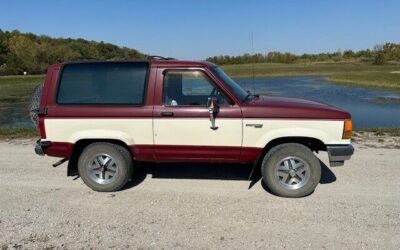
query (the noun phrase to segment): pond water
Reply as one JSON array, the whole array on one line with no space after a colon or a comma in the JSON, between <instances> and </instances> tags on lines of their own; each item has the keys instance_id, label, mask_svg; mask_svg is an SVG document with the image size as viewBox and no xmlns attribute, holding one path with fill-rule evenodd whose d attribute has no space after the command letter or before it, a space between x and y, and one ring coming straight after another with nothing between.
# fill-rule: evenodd
<instances>
[{"instance_id":1,"label":"pond water","mask_svg":"<svg viewBox=\"0 0 400 250\"><path fill-rule=\"evenodd\" d=\"M24 98L24 100L20 100L16 102L6 102L3 100L1 100L0 105L0 127L34 127L34 126L30 119L29 112L29 97Z\"/></svg>"},{"instance_id":2,"label":"pond water","mask_svg":"<svg viewBox=\"0 0 400 250\"><path fill-rule=\"evenodd\" d=\"M377 127L400 127L400 92L354 87L343 85L334 84L327 81L322 77L284 77L262 78L256 78L253 83L253 78L243 78L235 79L242 87L253 92L280 96L297 97L322 102L341 108L351 113L354 127L356 128Z\"/></svg>"},{"instance_id":3,"label":"pond water","mask_svg":"<svg viewBox=\"0 0 400 250\"><path fill-rule=\"evenodd\" d=\"M329 83L322 77L288 77L256 78L253 83L253 78L239 78L235 79L238 83L246 89L259 94L265 94L303 98L327 103L349 111L352 115L354 127L358 128L373 127L400 127L400 92L353 87ZM27 97L14 102L0 102L0 127L34 127L29 119L28 104L29 98Z\"/></svg>"}]
</instances>

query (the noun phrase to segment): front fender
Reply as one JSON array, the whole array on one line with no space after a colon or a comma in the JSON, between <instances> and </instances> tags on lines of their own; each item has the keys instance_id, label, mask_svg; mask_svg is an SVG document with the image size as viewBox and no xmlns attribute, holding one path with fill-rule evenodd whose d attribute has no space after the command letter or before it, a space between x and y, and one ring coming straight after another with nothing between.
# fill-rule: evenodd
<instances>
[{"instance_id":1,"label":"front fender","mask_svg":"<svg viewBox=\"0 0 400 250\"><path fill-rule=\"evenodd\" d=\"M263 148L272 140L284 137L305 137L317 139L321 141L325 144L349 144L351 140L343 140L342 137L344 122L336 120L311 120L269 119L251 120L245 120L243 128L243 147L252 147ZM256 124L259 126L246 126L246 124Z\"/></svg>"},{"instance_id":2,"label":"front fender","mask_svg":"<svg viewBox=\"0 0 400 250\"><path fill-rule=\"evenodd\" d=\"M264 134L257 140L256 145L260 147L263 147L270 142L276 139L286 137L304 137L317 139L321 141L322 141L325 145L327 140L329 140L330 135L323 131L309 128L295 127L291 127L293 128L285 128L272 130Z\"/></svg>"}]
</instances>

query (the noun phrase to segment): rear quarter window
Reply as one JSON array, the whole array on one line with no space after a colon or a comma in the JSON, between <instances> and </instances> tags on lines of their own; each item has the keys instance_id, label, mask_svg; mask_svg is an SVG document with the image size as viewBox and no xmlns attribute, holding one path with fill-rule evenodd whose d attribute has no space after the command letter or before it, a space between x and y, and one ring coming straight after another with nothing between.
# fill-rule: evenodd
<instances>
[{"instance_id":1,"label":"rear quarter window","mask_svg":"<svg viewBox=\"0 0 400 250\"><path fill-rule=\"evenodd\" d=\"M119 104L140 105L144 103L146 84L146 79L148 68L148 63L144 62L106 62L102 63L86 63L68 64L64 65L59 83L57 98L57 103L62 104Z\"/></svg>"}]
</instances>

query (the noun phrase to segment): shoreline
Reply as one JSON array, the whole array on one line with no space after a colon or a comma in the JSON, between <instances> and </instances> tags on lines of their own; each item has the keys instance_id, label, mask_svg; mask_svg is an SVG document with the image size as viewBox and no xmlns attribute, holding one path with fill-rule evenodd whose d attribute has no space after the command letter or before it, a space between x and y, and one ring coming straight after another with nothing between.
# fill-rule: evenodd
<instances>
[{"instance_id":1,"label":"shoreline","mask_svg":"<svg viewBox=\"0 0 400 250\"><path fill-rule=\"evenodd\" d=\"M309 77L320 78L327 82L327 83L334 84L351 87L356 88L364 88L369 89L382 90L391 91L396 93L400 93L400 86L398 87L379 85L372 85L362 81L355 80L351 80L335 79L335 75L321 74L316 73L314 74L304 74L298 73L300 74L277 74L255 75L254 77L255 79L266 78L279 78L302 77ZM231 78L233 79L253 78L253 76L249 74L244 74L242 75L235 76ZM399 79L399 85L400 81Z\"/></svg>"},{"instance_id":2,"label":"shoreline","mask_svg":"<svg viewBox=\"0 0 400 250\"><path fill-rule=\"evenodd\" d=\"M282 77L315 76L320 76L335 84L341 84L351 86L363 87L381 89L400 90L400 64L387 64L378 66L366 63L356 62L315 62L311 63L265 63L243 64L232 64L218 65L232 78L238 78L253 77L257 78L264 77ZM29 75L25 76L16 75L12 76L0 76L0 87L9 84L32 86L39 81L43 81L46 75Z\"/></svg>"},{"instance_id":3,"label":"shoreline","mask_svg":"<svg viewBox=\"0 0 400 250\"><path fill-rule=\"evenodd\" d=\"M400 65L390 64L379 66L363 63L332 63L303 63L283 64L273 63L239 64L223 65L219 66L231 77L236 78L253 77L257 78L264 77L282 77L319 76L334 84L338 84L350 86L400 91L400 74L394 72L400 72Z\"/></svg>"}]
</instances>

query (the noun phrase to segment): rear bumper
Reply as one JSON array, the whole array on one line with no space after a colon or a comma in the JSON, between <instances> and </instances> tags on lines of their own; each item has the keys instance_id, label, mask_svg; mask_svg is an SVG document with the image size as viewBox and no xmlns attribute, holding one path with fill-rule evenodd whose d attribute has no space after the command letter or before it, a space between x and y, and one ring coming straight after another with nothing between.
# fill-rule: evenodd
<instances>
[{"instance_id":1,"label":"rear bumper","mask_svg":"<svg viewBox=\"0 0 400 250\"><path fill-rule=\"evenodd\" d=\"M49 141L43 141L40 139L38 140L37 140L35 148L35 152L37 155L41 155L41 156L45 155L45 148L46 148L51 145L51 142Z\"/></svg>"},{"instance_id":2,"label":"rear bumper","mask_svg":"<svg viewBox=\"0 0 400 250\"><path fill-rule=\"evenodd\" d=\"M39 155L46 155L54 157L59 157L69 159L71 155L73 148L74 144L66 142L58 142L46 140L41 140L41 139L36 142L35 151L35 153Z\"/></svg>"},{"instance_id":3,"label":"rear bumper","mask_svg":"<svg viewBox=\"0 0 400 250\"><path fill-rule=\"evenodd\" d=\"M327 146L327 150L331 167L339 166L343 165L345 160L349 160L353 154L354 153L354 149L352 145L350 144L348 145L333 145Z\"/></svg>"}]
</instances>

